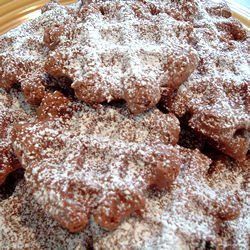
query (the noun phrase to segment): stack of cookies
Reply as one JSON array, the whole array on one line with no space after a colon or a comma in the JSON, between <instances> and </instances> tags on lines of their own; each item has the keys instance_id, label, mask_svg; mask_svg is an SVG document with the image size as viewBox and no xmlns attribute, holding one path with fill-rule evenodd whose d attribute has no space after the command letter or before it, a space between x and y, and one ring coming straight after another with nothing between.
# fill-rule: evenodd
<instances>
[{"instance_id":1,"label":"stack of cookies","mask_svg":"<svg viewBox=\"0 0 250 250\"><path fill-rule=\"evenodd\" d=\"M95 0L79 2L66 7L52 0L42 8L42 15L0 36L0 249L180 249L247 249L250 243L249 232L249 181L250 159L249 155L250 107L249 35L239 22L233 18L230 10L224 1L184 0Z\"/></svg>"}]
</instances>

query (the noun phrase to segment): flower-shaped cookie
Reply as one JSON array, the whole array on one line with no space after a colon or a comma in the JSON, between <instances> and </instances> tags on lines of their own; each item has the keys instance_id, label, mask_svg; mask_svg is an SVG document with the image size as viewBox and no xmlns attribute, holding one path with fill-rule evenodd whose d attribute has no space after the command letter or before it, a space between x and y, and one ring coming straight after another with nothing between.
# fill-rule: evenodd
<instances>
[{"instance_id":1,"label":"flower-shaped cookie","mask_svg":"<svg viewBox=\"0 0 250 250\"><path fill-rule=\"evenodd\" d=\"M207 3L201 6L200 10L204 18L195 20L194 32L199 39L195 47L199 55L200 60L197 69L188 80L179 89L176 96L169 106L171 111L180 116L186 115L190 117L189 124L193 129L207 137L208 141L222 151L237 160L243 160L246 156L249 146L250 116L250 89L249 59L247 58L249 45L249 40L246 32L240 23L229 16L222 6ZM221 8L221 12L217 11Z\"/></svg>"},{"instance_id":2,"label":"flower-shaped cookie","mask_svg":"<svg viewBox=\"0 0 250 250\"><path fill-rule=\"evenodd\" d=\"M169 96L185 81L197 66L197 53L188 45L190 38L192 41L192 27L189 23L176 20L167 13L166 4L152 1L147 2L133 1L96 1L82 6L79 14L83 20L66 25L54 25L45 31L44 41L51 50L44 69L54 77L66 76L73 81L71 86L74 90L77 97L89 104L94 104L116 100L125 100L132 113L139 113L154 107L159 101L164 90Z\"/></svg>"},{"instance_id":3,"label":"flower-shaped cookie","mask_svg":"<svg viewBox=\"0 0 250 250\"><path fill-rule=\"evenodd\" d=\"M107 229L115 229L123 219L135 212L140 212L144 207L144 192L151 187L164 189L170 186L178 174L179 170L179 149L170 145L158 144L149 144L129 142L93 134L87 135L76 129L62 119L56 119L27 124L20 124L15 128L14 143L15 152L21 161L26 170L25 176L29 187L38 203L64 227L73 232L80 230L86 226L92 214L98 224Z\"/></svg>"}]
</instances>

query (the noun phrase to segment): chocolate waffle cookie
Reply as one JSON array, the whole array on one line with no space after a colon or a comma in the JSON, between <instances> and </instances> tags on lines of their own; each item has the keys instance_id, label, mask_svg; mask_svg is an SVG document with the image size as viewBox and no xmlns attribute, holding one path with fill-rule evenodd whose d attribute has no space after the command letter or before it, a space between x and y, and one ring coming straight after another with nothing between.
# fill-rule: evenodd
<instances>
[{"instance_id":1,"label":"chocolate waffle cookie","mask_svg":"<svg viewBox=\"0 0 250 250\"><path fill-rule=\"evenodd\" d=\"M78 231L87 225L90 215L93 214L99 224L108 229L114 229L123 218L144 207L143 192L149 187L167 188L176 177L179 169L177 154L179 150L165 144L177 144L179 136L179 122L175 116L164 114L156 109L134 117L123 106L115 108L101 106L94 109L78 102L67 99L59 91L46 95L37 111L38 121L31 123L20 123L16 125L13 140L14 150L26 171L26 178L28 185L34 193L35 199L65 227L72 231ZM65 186L60 186L58 182L64 182ZM69 178L71 172L76 177ZM55 183L50 188L50 183ZM52 193L56 194L54 199ZM58 167L57 175L55 171ZM63 203L58 203L61 199Z\"/></svg>"},{"instance_id":2,"label":"chocolate waffle cookie","mask_svg":"<svg viewBox=\"0 0 250 250\"><path fill-rule=\"evenodd\" d=\"M35 123L16 125L13 146L16 153L26 170L25 176L29 187L38 203L66 228L73 232L81 230L87 225L90 215L93 215L98 224L107 229L114 229L126 217L134 212L139 212L144 206L144 193L150 186L162 189L169 187L179 173L178 149L170 145L137 143L91 134L87 135L59 119Z\"/></svg>"},{"instance_id":3,"label":"chocolate waffle cookie","mask_svg":"<svg viewBox=\"0 0 250 250\"><path fill-rule=\"evenodd\" d=\"M192 26L183 21L178 21L169 15L165 5L157 2L144 3L143 1L95 1L88 4L84 4L80 11L82 22L74 22L67 26L61 25L54 25L45 31L45 42L51 50L45 68L47 73L57 78L62 76L70 78L73 82L71 86L74 90L77 97L87 103L92 104L108 102L115 100L125 100L131 113L140 113L153 107L160 101L162 91L165 91L165 97L171 95L189 76L197 66L197 54L187 43L192 37ZM157 9L157 13L153 12Z\"/></svg>"},{"instance_id":4,"label":"chocolate waffle cookie","mask_svg":"<svg viewBox=\"0 0 250 250\"><path fill-rule=\"evenodd\" d=\"M190 117L189 124L194 130L204 135L211 144L230 156L238 160L243 160L246 156L249 146L249 136L250 106L249 85L250 81L248 52L249 48L249 39L247 33L240 23L231 17L229 10L221 3L217 5L201 1L199 5L199 18L194 19L194 34L199 38L197 43L194 47L199 55L199 65L196 70L188 80L179 89L176 96L170 105L170 110L180 116L186 115Z\"/></svg>"},{"instance_id":5,"label":"chocolate waffle cookie","mask_svg":"<svg viewBox=\"0 0 250 250\"><path fill-rule=\"evenodd\" d=\"M43 41L44 30L49 27L57 23L61 25L65 25L69 22L74 22L76 17L76 12L67 7L60 5L55 1L51 1L48 5L43 8L43 14L37 18L29 21L10 31L0 37L0 87L8 90L15 84L21 85L22 90L28 102L34 105L38 105L41 101L46 92L46 87L48 78L43 68L48 52L48 50Z\"/></svg>"},{"instance_id":6,"label":"chocolate waffle cookie","mask_svg":"<svg viewBox=\"0 0 250 250\"><path fill-rule=\"evenodd\" d=\"M234 248L247 249L248 241L247 231L250 229L246 222L248 218L247 210L248 206L246 202L249 190L246 185L247 177L245 170L246 162L240 164L232 160L222 161L214 161L212 164L213 171L210 166L211 160L200 153L196 150L185 150L182 151L183 162L181 168L180 173L174 182L170 191L166 193L154 193L147 196L145 213L143 214L143 218L131 218L123 223L113 232L108 233L104 231L100 231L94 238L94 249L147 249L224 249L228 247ZM231 161L231 168L227 163ZM218 168L219 163L222 165Z\"/></svg>"}]
</instances>

